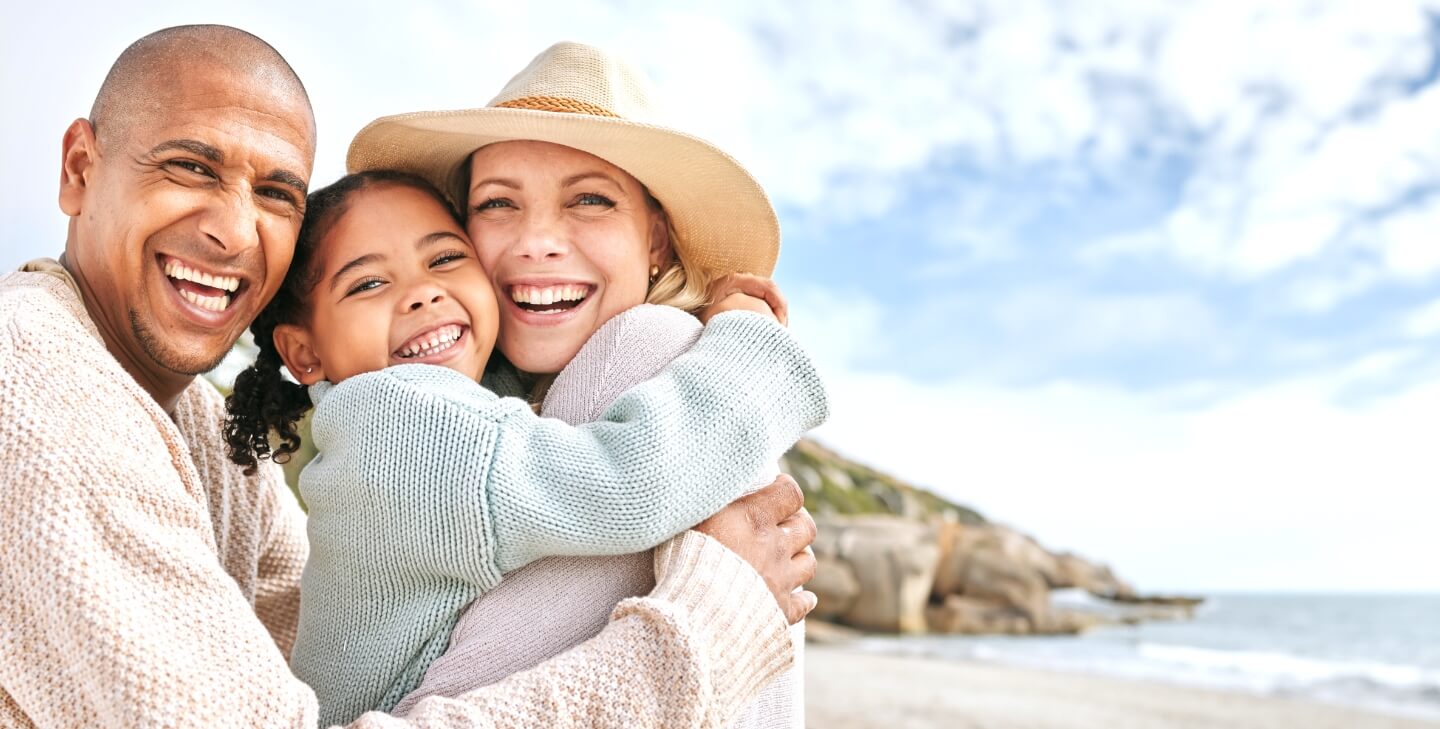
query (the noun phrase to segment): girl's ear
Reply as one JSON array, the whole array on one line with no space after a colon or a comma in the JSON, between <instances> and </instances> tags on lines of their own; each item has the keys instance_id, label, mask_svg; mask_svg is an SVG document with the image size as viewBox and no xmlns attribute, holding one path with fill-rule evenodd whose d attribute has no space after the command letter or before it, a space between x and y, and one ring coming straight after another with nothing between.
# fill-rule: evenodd
<instances>
[{"instance_id":1,"label":"girl's ear","mask_svg":"<svg viewBox=\"0 0 1440 729\"><path fill-rule=\"evenodd\" d=\"M649 261L652 266L659 266L663 271L672 258L670 231L668 216L663 212L656 212L652 217L649 239Z\"/></svg>"},{"instance_id":2,"label":"girl's ear","mask_svg":"<svg viewBox=\"0 0 1440 729\"><path fill-rule=\"evenodd\" d=\"M286 367L294 378L302 384L308 386L325 379L323 364L316 354L309 331L300 326L291 324L280 324L275 326L273 334L274 345Z\"/></svg>"}]
</instances>

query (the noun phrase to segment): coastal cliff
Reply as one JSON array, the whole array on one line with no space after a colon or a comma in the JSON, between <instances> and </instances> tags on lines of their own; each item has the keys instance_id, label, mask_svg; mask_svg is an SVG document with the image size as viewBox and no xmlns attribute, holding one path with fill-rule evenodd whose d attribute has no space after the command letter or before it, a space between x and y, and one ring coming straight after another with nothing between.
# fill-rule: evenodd
<instances>
[{"instance_id":1,"label":"coastal cliff","mask_svg":"<svg viewBox=\"0 0 1440 729\"><path fill-rule=\"evenodd\" d=\"M1098 625L1190 617L1200 598L1140 595L1105 565L1068 552L1051 552L1034 538L1005 525L990 522L974 510L847 459L810 440L803 440L782 458L781 469L795 478L806 494L806 504L820 527L814 548L819 568L808 586L821 600L812 617L868 631L899 633L1024 634L1074 634Z\"/></svg>"}]
</instances>

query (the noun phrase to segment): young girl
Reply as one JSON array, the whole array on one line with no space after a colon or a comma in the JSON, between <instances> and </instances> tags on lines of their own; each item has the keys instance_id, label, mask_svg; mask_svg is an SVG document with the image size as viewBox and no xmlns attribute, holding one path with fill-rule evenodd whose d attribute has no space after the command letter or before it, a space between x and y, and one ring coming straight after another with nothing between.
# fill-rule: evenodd
<instances>
[{"instance_id":1,"label":"young girl","mask_svg":"<svg viewBox=\"0 0 1440 729\"><path fill-rule=\"evenodd\" d=\"M305 389L281 378L280 362L308 389L316 408L311 427L319 453L301 476L301 494L310 509L311 560L306 566L293 667L316 691L325 723L343 723L370 709L389 709L417 685L429 664L445 650L460 610L509 572L546 555L621 554L651 548L730 502L806 430L824 420L824 391L807 357L774 320L743 311L716 315L692 349L655 378L622 395L599 422L578 428L536 416L524 401L500 398L477 384L496 338L497 299L458 220L439 193L418 177L382 171L352 175L311 195L292 267L280 292L252 326L261 354L236 382L228 437L235 462L251 466L266 454L284 458L298 446L295 423L308 407ZM273 429L281 440L272 453L267 439Z\"/></svg>"}]
</instances>

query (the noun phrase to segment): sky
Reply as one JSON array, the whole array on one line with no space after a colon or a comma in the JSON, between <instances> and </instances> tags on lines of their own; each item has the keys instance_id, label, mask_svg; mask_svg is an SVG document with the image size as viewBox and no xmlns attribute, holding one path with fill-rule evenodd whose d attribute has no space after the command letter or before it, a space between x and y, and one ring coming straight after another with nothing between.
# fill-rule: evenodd
<instances>
[{"instance_id":1,"label":"sky","mask_svg":"<svg viewBox=\"0 0 1440 729\"><path fill-rule=\"evenodd\" d=\"M199 8L195 3L29 3L10 9L0 35L0 268L61 250L66 223L56 204L61 134L72 119L85 115L110 63L129 42L166 25L217 21L250 30L282 51L309 87L321 135L313 185L339 177L348 140L371 118L398 112L482 106L537 53L560 39L619 49L653 76L672 125L711 140L740 159L764 185L778 208L784 239L777 279L792 301L792 329L823 368L834 413L815 437L843 454L955 499L1058 548L1106 562L1144 591L1440 591L1440 447L1440 161L1440 4L1423 2L974 0L969 2L613 3L414 2L252 3Z\"/></svg>"}]
</instances>

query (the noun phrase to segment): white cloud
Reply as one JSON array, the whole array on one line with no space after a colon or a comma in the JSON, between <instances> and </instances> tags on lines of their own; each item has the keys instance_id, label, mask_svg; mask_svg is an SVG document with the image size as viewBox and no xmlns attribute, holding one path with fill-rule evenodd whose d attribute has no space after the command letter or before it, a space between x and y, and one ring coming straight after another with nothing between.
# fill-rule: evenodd
<instances>
[{"instance_id":1,"label":"white cloud","mask_svg":"<svg viewBox=\"0 0 1440 729\"><path fill-rule=\"evenodd\" d=\"M1317 376L1218 396L1207 382L1150 394L1058 380L1038 387L1012 388L958 380L928 384L855 368L849 350L834 341L866 342L880 334L862 297L846 295L844 304L798 309L793 327L824 363L835 415L816 435L843 453L974 506L992 518L1015 524L1055 547L1073 549L1113 564L1121 574L1147 589L1440 589L1440 577L1400 555L1420 555L1440 549L1440 537L1428 522L1440 507L1431 444L1440 420L1440 385L1430 384L1349 406L1338 404L1337 394L1354 386L1384 381L1414 353L1382 353Z\"/></svg>"},{"instance_id":2,"label":"white cloud","mask_svg":"<svg viewBox=\"0 0 1440 729\"><path fill-rule=\"evenodd\" d=\"M1067 354L1101 352L1127 346L1211 342L1217 326L1210 309L1202 302L1182 293L1083 295L1055 288L1020 291L1000 297L997 319L1010 336L1020 341L1042 337L1050 342L1056 352Z\"/></svg>"},{"instance_id":3,"label":"white cloud","mask_svg":"<svg viewBox=\"0 0 1440 729\"><path fill-rule=\"evenodd\" d=\"M1310 313L1324 313L1331 310L1344 300L1371 288L1382 278L1377 265L1365 263L1357 263L1345 267L1339 272L1302 277L1286 286L1281 293L1289 308Z\"/></svg>"},{"instance_id":4,"label":"white cloud","mask_svg":"<svg viewBox=\"0 0 1440 729\"><path fill-rule=\"evenodd\" d=\"M1418 280L1430 277L1440 271L1440 243L1437 239L1437 233L1440 229L1440 206L1432 205L1412 208L1388 217L1375 226L1366 242L1380 249L1384 263L1400 278Z\"/></svg>"},{"instance_id":5,"label":"white cloud","mask_svg":"<svg viewBox=\"0 0 1440 729\"><path fill-rule=\"evenodd\" d=\"M1419 339L1434 337L1440 334L1440 299L1436 299L1412 312L1404 319L1403 330L1408 337Z\"/></svg>"}]
</instances>

